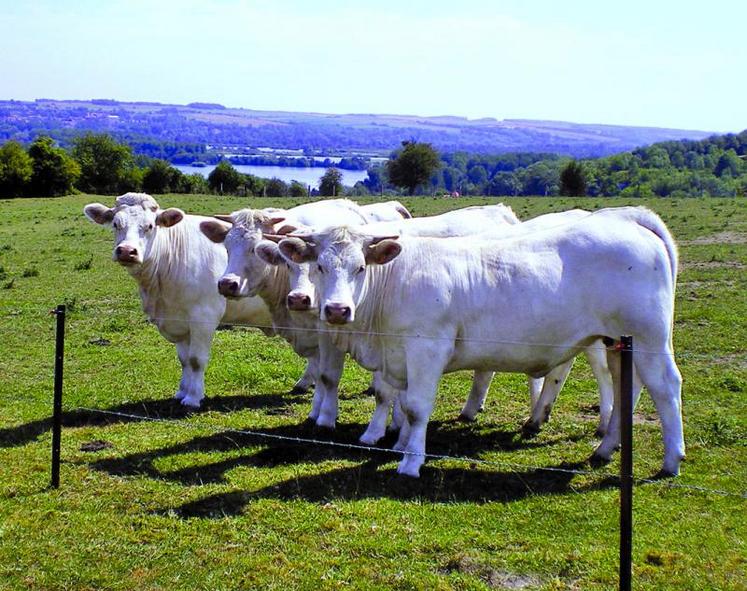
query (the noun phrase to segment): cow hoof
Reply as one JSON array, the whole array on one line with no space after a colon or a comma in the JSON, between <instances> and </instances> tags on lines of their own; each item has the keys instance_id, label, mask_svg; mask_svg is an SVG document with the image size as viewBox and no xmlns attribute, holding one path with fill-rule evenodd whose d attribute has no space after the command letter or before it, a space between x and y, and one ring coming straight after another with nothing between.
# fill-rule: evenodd
<instances>
[{"instance_id":1,"label":"cow hoof","mask_svg":"<svg viewBox=\"0 0 747 591\"><path fill-rule=\"evenodd\" d=\"M200 407L202 398L193 398L188 396L184 396L180 401L183 406L194 409L199 409Z\"/></svg>"},{"instance_id":2,"label":"cow hoof","mask_svg":"<svg viewBox=\"0 0 747 591\"><path fill-rule=\"evenodd\" d=\"M523 438L527 439L532 438L536 436L540 433L540 425L528 419L521 427L521 433Z\"/></svg>"},{"instance_id":3,"label":"cow hoof","mask_svg":"<svg viewBox=\"0 0 747 591\"><path fill-rule=\"evenodd\" d=\"M593 468L597 468L602 467L607 465L611 462L611 458L607 458L598 454L595 452L590 456L589 461L589 465Z\"/></svg>"},{"instance_id":4,"label":"cow hoof","mask_svg":"<svg viewBox=\"0 0 747 591\"><path fill-rule=\"evenodd\" d=\"M330 426L324 425L318 423L314 423L312 430L314 434L322 436L329 436L333 434L335 429L334 425Z\"/></svg>"},{"instance_id":5,"label":"cow hoof","mask_svg":"<svg viewBox=\"0 0 747 591\"><path fill-rule=\"evenodd\" d=\"M371 434L365 433L359 438L359 442L364 445L376 445L381 438L382 437L375 434Z\"/></svg>"},{"instance_id":6,"label":"cow hoof","mask_svg":"<svg viewBox=\"0 0 747 591\"><path fill-rule=\"evenodd\" d=\"M308 392L309 388L302 385L294 385L294 386L288 393L288 395L295 396L304 394Z\"/></svg>"},{"instance_id":7,"label":"cow hoof","mask_svg":"<svg viewBox=\"0 0 747 591\"><path fill-rule=\"evenodd\" d=\"M422 464L420 460L412 457L408 456L399 463L397 470L398 474L414 478L420 478L419 469Z\"/></svg>"},{"instance_id":8,"label":"cow hoof","mask_svg":"<svg viewBox=\"0 0 747 591\"><path fill-rule=\"evenodd\" d=\"M678 474L662 468L652 477L652 480L660 480L673 478L677 476Z\"/></svg>"},{"instance_id":9,"label":"cow hoof","mask_svg":"<svg viewBox=\"0 0 747 591\"><path fill-rule=\"evenodd\" d=\"M458 415L457 420L461 422L470 423L476 422L476 416L471 416L463 412Z\"/></svg>"}]
</instances>

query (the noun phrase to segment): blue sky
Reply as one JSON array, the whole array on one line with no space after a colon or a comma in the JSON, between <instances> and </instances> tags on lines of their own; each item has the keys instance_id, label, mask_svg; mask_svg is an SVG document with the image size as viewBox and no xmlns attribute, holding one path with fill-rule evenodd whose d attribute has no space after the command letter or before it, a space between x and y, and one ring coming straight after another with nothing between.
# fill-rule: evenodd
<instances>
[{"instance_id":1,"label":"blue sky","mask_svg":"<svg viewBox=\"0 0 747 591\"><path fill-rule=\"evenodd\" d=\"M678 0L575 1L381 0L374 2L337 1L161 0L38 0L34 1L0 0L0 99L69 98L108 98L179 103L206 101L247 108L338 113L388 113L541 119L727 131L747 129L747 44L743 27L747 20L747 2Z\"/></svg>"}]
</instances>

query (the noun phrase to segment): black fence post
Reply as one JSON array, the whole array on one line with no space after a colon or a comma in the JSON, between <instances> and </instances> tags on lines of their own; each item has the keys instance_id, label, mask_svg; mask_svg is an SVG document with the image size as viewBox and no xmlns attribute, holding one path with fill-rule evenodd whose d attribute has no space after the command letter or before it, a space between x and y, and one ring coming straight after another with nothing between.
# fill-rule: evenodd
<instances>
[{"instance_id":1,"label":"black fence post","mask_svg":"<svg viewBox=\"0 0 747 591\"><path fill-rule=\"evenodd\" d=\"M62 422L62 397L65 323L66 305L58 305L53 312L56 316L56 336L54 382L53 416L52 433L52 453L51 486L59 489L60 479L61 432Z\"/></svg>"},{"instance_id":2,"label":"black fence post","mask_svg":"<svg viewBox=\"0 0 747 591\"><path fill-rule=\"evenodd\" d=\"M632 583L632 538L633 528L632 515L633 481L632 425L633 419L633 340L631 336L622 336L620 344L621 359L620 364L620 381L621 387L620 406L621 418L620 422L621 434L620 493L620 547L619 590L624 591L630 591Z\"/></svg>"}]
</instances>

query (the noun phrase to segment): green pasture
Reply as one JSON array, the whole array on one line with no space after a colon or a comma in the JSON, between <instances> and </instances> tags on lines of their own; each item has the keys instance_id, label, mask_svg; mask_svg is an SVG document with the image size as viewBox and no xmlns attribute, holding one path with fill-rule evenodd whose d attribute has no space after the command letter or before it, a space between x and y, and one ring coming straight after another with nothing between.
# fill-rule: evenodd
<instances>
[{"instance_id":1,"label":"green pasture","mask_svg":"<svg viewBox=\"0 0 747 591\"><path fill-rule=\"evenodd\" d=\"M501 374L493 383L485 410L474 425L455 421L469 388L470 374L458 373L443 378L428 438L429 452L488 461L428 460L418 481L396 476L396 454L270 440L223 430L230 429L356 443L373 409L366 373L349 363L342 385L340 422L335 433L318 433L304 423L311 397L287 394L304 367L285 342L246 327L218 331L206 377L208 398L200 412L185 412L172 398L180 375L175 351L144 318L134 282L111 260L112 232L87 222L81 210L88 201L114 202L112 197L84 196L0 201L0 589L215 590L258 589L613 589L617 584L618 520L617 457L609 466L593 469L586 462L595 445L597 389L585 360L579 359L546 427L535 439L521 439L520 426L529 411L525 377ZM677 479L637 485L634 500L634 589L747 589L747 499L739 496L747 487L747 202L742 199L661 199L642 202L661 215L680 244L681 260L674 339L682 374L687 458ZM61 488L48 489L55 320L48 311L61 302L68 305ZM661 427L645 392L635 415L635 475L644 479L656 474L662 458ZM295 205L297 200L165 195L158 202L196 213L221 213L244 206ZM587 198L504 198L522 219L575 207L595 209L624 201ZM417 216L490 200L417 198L404 201ZM92 413L85 407L160 418L158 423ZM727 491L733 496L667 486L671 483ZM591 471L582 475L539 470L548 466Z\"/></svg>"}]
</instances>

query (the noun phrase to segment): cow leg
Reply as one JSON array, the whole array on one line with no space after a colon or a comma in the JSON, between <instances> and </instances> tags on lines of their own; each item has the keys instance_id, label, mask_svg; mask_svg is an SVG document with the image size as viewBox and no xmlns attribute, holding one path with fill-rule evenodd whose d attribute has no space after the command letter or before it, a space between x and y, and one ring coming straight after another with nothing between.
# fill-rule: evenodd
<instances>
[{"instance_id":1,"label":"cow leg","mask_svg":"<svg viewBox=\"0 0 747 591\"><path fill-rule=\"evenodd\" d=\"M548 421L553 405L569 374L574 362L574 358L573 358L559 365L553 369L545 376L542 389L541 394L536 404L534 405L530 419L523 426L523 431L528 434L535 434L540 431L542 424Z\"/></svg>"},{"instance_id":2,"label":"cow leg","mask_svg":"<svg viewBox=\"0 0 747 591\"><path fill-rule=\"evenodd\" d=\"M620 352L609 348L606 353L608 369L612 378L614 399L613 408L605 435L591 457L592 462L608 462L615 450L619 448L621 435L620 428L621 380L620 382L621 362ZM635 408L641 392L642 384L637 371L633 371L633 408Z\"/></svg>"},{"instance_id":3,"label":"cow leg","mask_svg":"<svg viewBox=\"0 0 747 591\"><path fill-rule=\"evenodd\" d=\"M405 401L405 410L410 427L408 440L404 452L404 456L398 467L398 473L419 478L419 470L425 460L427 425L434 406L437 389L443 370L453 350L437 343L426 344L421 342L406 344L407 378L407 387Z\"/></svg>"},{"instance_id":4,"label":"cow leg","mask_svg":"<svg viewBox=\"0 0 747 591\"><path fill-rule=\"evenodd\" d=\"M612 412L614 400L614 388L610 371L607 362L607 356L606 349L600 340L585 349L585 354L598 385L599 396L600 416L596 435L599 437L603 436L606 432Z\"/></svg>"},{"instance_id":5,"label":"cow leg","mask_svg":"<svg viewBox=\"0 0 747 591\"><path fill-rule=\"evenodd\" d=\"M410 433L410 423L407 416L406 403L406 391L401 391L398 399L395 401L394 406L399 407L399 413L401 416L398 439L392 449L395 451L404 451L406 448L409 441Z\"/></svg>"},{"instance_id":6,"label":"cow leg","mask_svg":"<svg viewBox=\"0 0 747 591\"><path fill-rule=\"evenodd\" d=\"M392 406L392 419L390 424L387 429L391 432L399 431L406 420L405 414L400 401L403 396L403 392L398 390L397 396L394 400Z\"/></svg>"},{"instance_id":7,"label":"cow leg","mask_svg":"<svg viewBox=\"0 0 747 591\"><path fill-rule=\"evenodd\" d=\"M536 406L541 394L544 383L544 378L534 378L530 376L527 376L529 393L530 395L530 415Z\"/></svg>"},{"instance_id":8,"label":"cow leg","mask_svg":"<svg viewBox=\"0 0 747 591\"><path fill-rule=\"evenodd\" d=\"M460 413L459 419L470 422L476 420L477 413L483 409L490 384L494 376L494 372L490 371L475 371L471 390L467 400Z\"/></svg>"},{"instance_id":9,"label":"cow leg","mask_svg":"<svg viewBox=\"0 0 747 591\"><path fill-rule=\"evenodd\" d=\"M640 352L634 352L634 358L635 372L643 382L652 398L661 421L664 447L664 459L661 471L661 475L674 476L679 474L680 463L685 457L685 445L684 441L681 405L681 392L682 378L674 359L673 351L668 347L660 353L646 353L657 349L650 348L641 339Z\"/></svg>"},{"instance_id":10,"label":"cow leg","mask_svg":"<svg viewBox=\"0 0 747 591\"><path fill-rule=\"evenodd\" d=\"M175 400L182 400L186 396L189 389L189 385L191 380L191 370L188 363L189 357L189 341L180 341L175 344L179 361L182 371L178 390L174 396Z\"/></svg>"},{"instance_id":11,"label":"cow leg","mask_svg":"<svg viewBox=\"0 0 747 591\"><path fill-rule=\"evenodd\" d=\"M327 334L321 333L319 337L320 353L320 363L319 378L316 385L310 418L315 418L317 426L331 429L335 428L338 411L338 388L344 365L345 353L335 346ZM311 416L318 409L316 417Z\"/></svg>"},{"instance_id":12,"label":"cow leg","mask_svg":"<svg viewBox=\"0 0 747 591\"><path fill-rule=\"evenodd\" d=\"M381 378L380 372L375 372L373 377L374 389L374 394L376 401L376 407L371 420L366 430L360 438L360 442L367 445L373 445L386 434L386 423L392 402L397 400L399 391L393 388Z\"/></svg>"},{"instance_id":13,"label":"cow leg","mask_svg":"<svg viewBox=\"0 0 747 591\"><path fill-rule=\"evenodd\" d=\"M306 358L307 363L304 372L294 385L289 394L301 394L305 393L316 384L319 368L319 353Z\"/></svg>"},{"instance_id":14,"label":"cow leg","mask_svg":"<svg viewBox=\"0 0 747 591\"><path fill-rule=\"evenodd\" d=\"M181 400L181 404L190 407L199 408L201 401L205 397L204 386L204 374L209 358L211 344L217 324L207 324L202 321L190 323L190 332L189 349L187 363L191 372L191 381L186 394Z\"/></svg>"}]
</instances>

